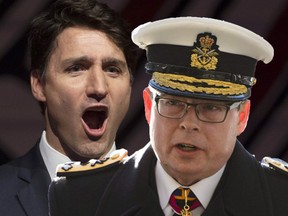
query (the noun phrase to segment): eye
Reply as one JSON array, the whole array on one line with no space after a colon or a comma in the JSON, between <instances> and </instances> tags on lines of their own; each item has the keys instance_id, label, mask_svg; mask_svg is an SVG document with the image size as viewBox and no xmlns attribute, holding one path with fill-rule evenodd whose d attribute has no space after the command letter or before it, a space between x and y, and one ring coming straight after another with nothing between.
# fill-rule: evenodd
<instances>
[{"instance_id":1,"label":"eye","mask_svg":"<svg viewBox=\"0 0 288 216\"><path fill-rule=\"evenodd\" d=\"M121 73L121 69L119 67L115 66L109 66L105 68L105 71L113 74L117 74Z\"/></svg>"},{"instance_id":2,"label":"eye","mask_svg":"<svg viewBox=\"0 0 288 216\"><path fill-rule=\"evenodd\" d=\"M66 69L64 70L67 72L71 73L87 70L87 69L84 65L78 64L74 64L76 65L73 65L69 67Z\"/></svg>"},{"instance_id":3,"label":"eye","mask_svg":"<svg viewBox=\"0 0 288 216\"><path fill-rule=\"evenodd\" d=\"M208 112L214 111L216 112L217 111L221 112L225 110L227 108L223 105L215 104L201 104L201 109L205 111L210 111Z\"/></svg>"},{"instance_id":4,"label":"eye","mask_svg":"<svg viewBox=\"0 0 288 216\"><path fill-rule=\"evenodd\" d=\"M107 74L109 76L113 78L119 77L122 73L123 70L119 67L114 65L109 65L103 68L105 69L103 69Z\"/></svg>"},{"instance_id":5,"label":"eye","mask_svg":"<svg viewBox=\"0 0 288 216\"><path fill-rule=\"evenodd\" d=\"M163 99L165 98L161 99L161 103L162 101L163 105L168 106L183 106L184 103L180 101L172 99Z\"/></svg>"}]
</instances>

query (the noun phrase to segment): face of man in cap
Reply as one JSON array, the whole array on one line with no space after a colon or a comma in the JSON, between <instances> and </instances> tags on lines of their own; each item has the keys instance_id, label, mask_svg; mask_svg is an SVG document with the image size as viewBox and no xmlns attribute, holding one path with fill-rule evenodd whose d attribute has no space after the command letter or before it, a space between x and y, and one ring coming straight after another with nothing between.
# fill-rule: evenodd
<instances>
[{"instance_id":1,"label":"face of man in cap","mask_svg":"<svg viewBox=\"0 0 288 216\"><path fill-rule=\"evenodd\" d=\"M250 101L248 100L237 107L228 111L225 120L220 123L214 123L204 122L198 119L194 107L190 106L185 114L182 118L178 119L169 118L161 116L158 112L156 103L154 99L156 93L147 87L144 91L144 99L146 119L149 123L150 129L150 137L152 146L162 166L166 172L183 185L190 185L195 183L200 180L210 176L214 174L225 165L232 153L236 141L236 137L244 131L249 115L250 105ZM200 103L219 104L219 102L210 100L196 99L169 95L158 92L159 96L165 98L182 101L187 103L198 104Z\"/></svg>"},{"instance_id":2,"label":"face of man in cap","mask_svg":"<svg viewBox=\"0 0 288 216\"><path fill-rule=\"evenodd\" d=\"M147 60L145 67L146 71L152 75L149 85L144 91L144 98L146 118L150 127L150 137L152 146L164 170L181 184L188 186L213 175L224 168L234 149L237 138L245 129L249 117L251 89L256 82L255 73L256 63L260 60L268 64L273 58L273 47L260 36L244 28L231 23L208 18L185 17L170 18L144 24L136 28L132 34L132 40L140 47L146 50Z\"/></svg>"}]
</instances>

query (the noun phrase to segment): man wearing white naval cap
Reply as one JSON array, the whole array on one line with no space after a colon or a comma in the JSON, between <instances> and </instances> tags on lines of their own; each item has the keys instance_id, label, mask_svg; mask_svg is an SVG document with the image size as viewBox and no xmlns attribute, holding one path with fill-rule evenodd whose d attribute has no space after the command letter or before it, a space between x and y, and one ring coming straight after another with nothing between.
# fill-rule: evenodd
<instances>
[{"instance_id":1,"label":"man wearing white naval cap","mask_svg":"<svg viewBox=\"0 0 288 216\"><path fill-rule=\"evenodd\" d=\"M139 216L156 215L231 216L249 215L258 216L287 216L288 206L285 201L288 193L288 185L287 164L283 161L267 157L260 163L244 148L237 138L245 129L249 118L251 89L256 82L255 71L257 61L270 62L273 57L273 48L266 40L254 33L237 25L223 21L208 18L186 17L179 17L150 22L137 27L132 34L132 40L141 48L146 50L147 58L146 71L152 75L149 85L143 92L146 118L150 128L150 141L145 147L129 157L124 157L120 151L112 158L97 162L98 166L93 162L87 165L75 164L60 166L58 172L59 178L54 181L50 188L50 201L51 215L71 215L80 208L83 215L89 215L87 209L95 215ZM258 75L261 79L261 70Z\"/></svg>"}]
</instances>

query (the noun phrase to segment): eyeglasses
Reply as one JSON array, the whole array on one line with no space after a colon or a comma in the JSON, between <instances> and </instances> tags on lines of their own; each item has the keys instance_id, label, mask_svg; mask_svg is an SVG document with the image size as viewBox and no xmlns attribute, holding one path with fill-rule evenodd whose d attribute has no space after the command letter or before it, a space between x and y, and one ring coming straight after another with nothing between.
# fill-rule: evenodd
<instances>
[{"instance_id":1,"label":"eyeglasses","mask_svg":"<svg viewBox=\"0 0 288 216\"><path fill-rule=\"evenodd\" d=\"M164 117L175 119L180 119L186 114L189 107L192 106L195 108L195 112L197 117L200 121L211 123L221 123L225 121L228 111L235 108L239 107L240 104L243 103L242 101L233 103L234 104L226 104L204 103L187 103L179 100L168 98L163 98L158 95L156 95L155 100L157 107L158 114Z\"/></svg>"}]
</instances>

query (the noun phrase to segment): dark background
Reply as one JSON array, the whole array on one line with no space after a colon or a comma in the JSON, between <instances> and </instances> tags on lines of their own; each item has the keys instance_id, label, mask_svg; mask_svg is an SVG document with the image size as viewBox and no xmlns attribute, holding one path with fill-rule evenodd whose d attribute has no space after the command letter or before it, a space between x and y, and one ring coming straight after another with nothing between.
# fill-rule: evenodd
<instances>
[{"instance_id":1,"label":"dark background","mask_svg":"<svg viewBox=\"0 0 288 216\"><path fill-rule=\"evenodd\" d=\"M106 0L105 2L120 13L134 27L146 22L169 17L182 16L201 16L222 19L245 27L259 34L268 40L274 46L275 54L273 61L269 64L259 63L256 70L257 83L252 92L252 104L251 113L247 129L239 138L248 150L259 159L268 155L288 160L288 96L287 92L288 70L288 4L287 0L162 0ZM28 61L26 45L26 33L31 19L47 6L52 0L0 0L0 124L0 163L10 160L23 154L31 148L40 136L45 124L37 103L33 98L30 89L29 82ZM144 118L142 98L142 91L147 84L150 76L144 72L145 57L143 52L136 71L130 110L118 134L117 145L128 149L130 154L147 143L148 139L148 127Z\"/></svg>"}]
</instances>

